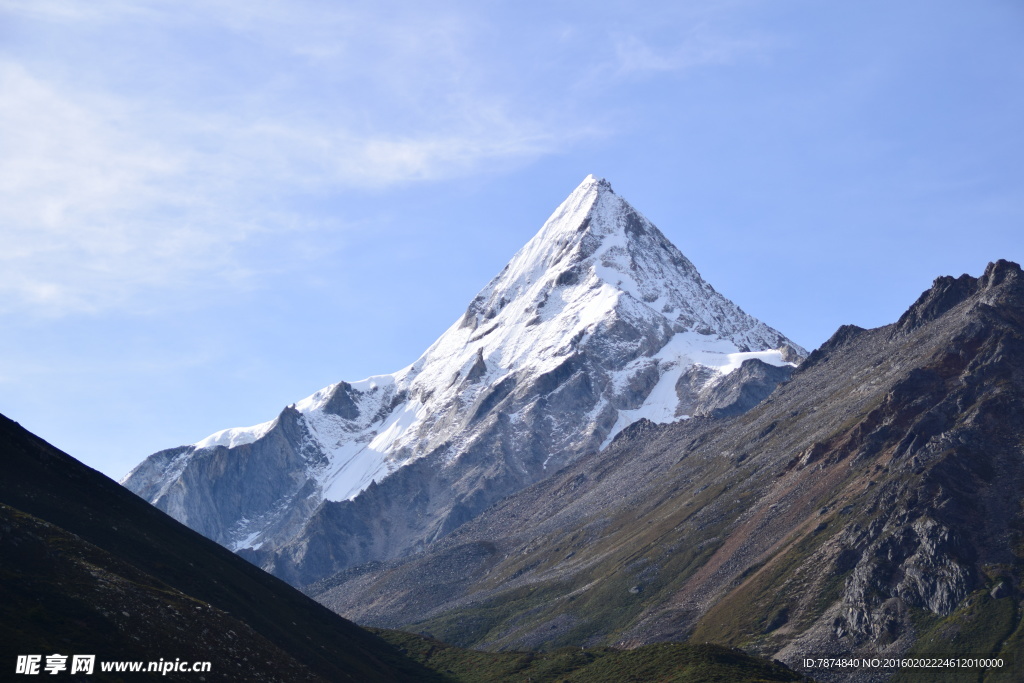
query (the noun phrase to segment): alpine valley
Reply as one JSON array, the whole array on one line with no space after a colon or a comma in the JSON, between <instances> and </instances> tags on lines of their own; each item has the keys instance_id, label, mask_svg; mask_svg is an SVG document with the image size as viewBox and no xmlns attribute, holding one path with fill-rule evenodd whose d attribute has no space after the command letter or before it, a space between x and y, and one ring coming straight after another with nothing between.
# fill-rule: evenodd
<instances>
[{"instance_id":1,"label":"alpine valley","mask_svg":"<svg viewBox=\"0 0 1024 683\"><path fill-rule=\"evenodd\" d=\"M847 325L810 355L779 332L748 315L705 282L691 263L605 181L589 176L420 359L396 373L329 386L254 427L230 429L147 457L122 483L155 506L361 625L419 633L387 636L421 664L436 666L449 644L483 650L564 652L610 647L650 653L667 642L712 643L780 661L819 680L1024 680L1024 613L1021 589L1024 548L1024 274L1014 262L992 262L981 276L939 277L895 324L869 330ZM900 667L804 667L807 658L900 657L904 655L1001 658L1003 666L970 670Z\"/></svg>"}]
</instances>

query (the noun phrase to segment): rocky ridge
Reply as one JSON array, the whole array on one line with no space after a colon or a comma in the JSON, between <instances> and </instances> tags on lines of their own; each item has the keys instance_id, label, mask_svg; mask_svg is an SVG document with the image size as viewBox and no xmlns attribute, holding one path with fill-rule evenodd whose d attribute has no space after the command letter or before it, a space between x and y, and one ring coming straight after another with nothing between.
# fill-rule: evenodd
<instances>
[{"instance_id":1,"label":"rocky ridge","mask_svg":"<svg viewBox=\"0 0 1024 683\"><path fill-rule=\"evenodd\" d=\"M798 665L802 656L885 655L912 653L999 655L1024 665L1024 624L1020 588L1024 566L1024 429L1024 275L1017 263L991 263L981 277L939 278L895 324L871 330L845 325L767 398L739 416L695 419L662 426L642 420L623 430L607 450L585 456L560 473L510 497L414 557L354 567L310 587L307 591L332 609L364 623L428 631L453 643L489 648L611 644L630 645L683 639L732 645ZM884 680L894 672L817 672L821 680ZM1019 667L989 673L985 680L1018 680Z\"/></svg>"}]
</instances>

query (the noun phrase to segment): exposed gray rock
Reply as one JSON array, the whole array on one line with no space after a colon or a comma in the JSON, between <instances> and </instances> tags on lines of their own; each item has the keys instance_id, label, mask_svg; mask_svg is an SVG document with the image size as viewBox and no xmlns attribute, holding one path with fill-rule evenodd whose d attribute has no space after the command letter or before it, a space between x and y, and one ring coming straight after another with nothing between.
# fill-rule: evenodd
<instances>
[{"instance_id":1,"label":"exposed gray rock","mask_svg":"<svg viewBox=\"0 0 1024 683\"><path fill-rule=\"evenodd\" d=\"M713 417L729 417L744 413L765 399L780 383L788 380L794 369L790 366L773 366L755 358L744 361L740 368L708 386L700 395L700 407L694 411L694 415L709 415Z\"/></svg>"}]
</instances>

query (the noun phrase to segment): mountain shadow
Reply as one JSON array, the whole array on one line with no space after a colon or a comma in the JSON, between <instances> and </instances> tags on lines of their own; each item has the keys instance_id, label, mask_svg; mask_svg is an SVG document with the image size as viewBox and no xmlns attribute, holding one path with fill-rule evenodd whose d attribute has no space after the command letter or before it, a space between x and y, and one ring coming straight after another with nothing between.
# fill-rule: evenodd
<instances>
[{"instance_id":1,"label":"mountain shadow","mask_svg":"<svg viewBox=\"0 0 1024 683\"><path fill-rule=\"evenodd\" d=\"M18 655L41 655L41 677L51 677L42 669L49 654L68 656L61 680L69 674L72 655L96 655L94 673L74 680L339 681L444 681L448 679L404 657L390 644L331 612L284 583L167 516L110 479L74 459L0 415L0 578L0 665L12 681ZM121 661L211 662L208 673L134 674L100 672L100 662Z\"/></svg>"}]
</instances>

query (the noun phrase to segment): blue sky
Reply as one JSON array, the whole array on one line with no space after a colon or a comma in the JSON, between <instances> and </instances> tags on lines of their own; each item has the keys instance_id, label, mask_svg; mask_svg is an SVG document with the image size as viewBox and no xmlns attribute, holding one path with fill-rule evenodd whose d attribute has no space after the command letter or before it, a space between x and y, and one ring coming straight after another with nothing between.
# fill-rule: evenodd
<instances>
[{"instance_id":1,"label":"blue sky","mask_svg":"<svg viewBox=\"0 0 1024 683\"><path fill-rule=\"evenodd\" d=\"M808 0L628 2L262 2L119 0L0 0L0 411L115 479L154 450L195 441L218 429L260 423L293 402L332 382L394 371L416 359L588 173L602 176L671 238L720 292L810 349L846 322L872 327L892 322L939 274L979 274L990 259L1024 260L1024 8L1017 0L826 3Z\"/></svg>"}]
</instances>

